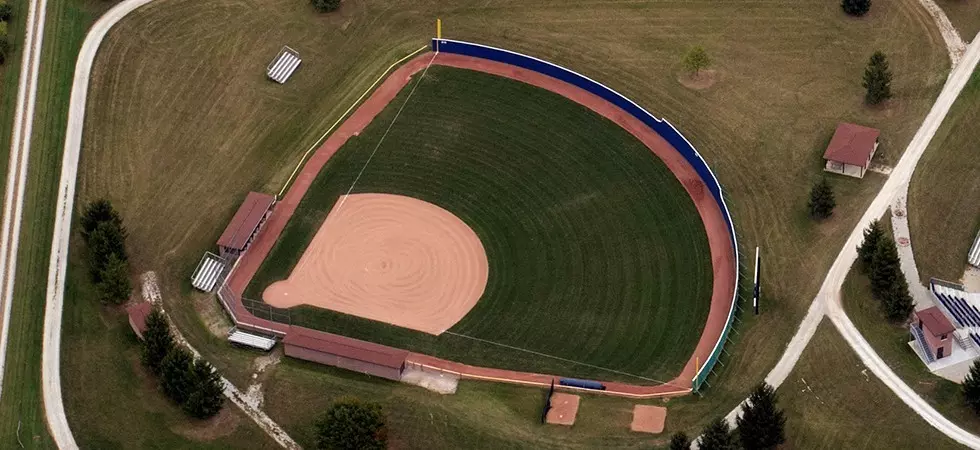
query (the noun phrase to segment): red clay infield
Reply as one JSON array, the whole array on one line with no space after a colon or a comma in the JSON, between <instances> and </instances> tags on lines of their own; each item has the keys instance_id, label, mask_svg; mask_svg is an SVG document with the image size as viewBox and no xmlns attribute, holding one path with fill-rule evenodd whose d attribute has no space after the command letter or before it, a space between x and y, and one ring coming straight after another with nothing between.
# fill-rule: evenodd
<instances>
[{"instance_id":1,"label":"red clay infield","mask_svg":"<svg viewBox=\"0 0 980 450\"><path fill-rule=\"evenodd\" d=\"M263 300L273 306L283 308L306 304L438 335L454 325L477 303L484 291L489 274L487 257L478 236L462 221L448 211L425 201L400 195L371 193L341 196L336 203L287 279L273 283L263 292Z\"/></svg>"},{"instance_id":2,"label":"red clay infield","mask_svg":"<svg viewBox=\"0 0 980 450\"><path fill-rule=\"evenodd\" d=\"M726 223L718 206L693 168L670 144L636 118L603 99L580 88L536 72L501 63L459 55L427 53L416 57L392 73L372 95L326 140L305 165L286 194L277 204L273 213L254 243L240 260L228 283L233 293L241 293L266 257L314 179L328 159L351 137L367 126L411 79L412 75L423 70L429 63L484 72L514 79L557 93L585 106L621 126L642 142L663 161L682 184L691 197L705 226L711 252L713 272L713 289L710 308L705 326L695 351L681 372L674 380L661 385L649 386L607 382L605 393L634 397L652 397L684 394L690 391L698 361L705 361L724 329L734 290L735 265ZM554 376L472 366L413 353L408 358L408 363L460 373L463 377L534 385L549 386ZM252 317L240 304L232 305L239 322L286 332L290 326Z\"/></svg>"}]
</instances>

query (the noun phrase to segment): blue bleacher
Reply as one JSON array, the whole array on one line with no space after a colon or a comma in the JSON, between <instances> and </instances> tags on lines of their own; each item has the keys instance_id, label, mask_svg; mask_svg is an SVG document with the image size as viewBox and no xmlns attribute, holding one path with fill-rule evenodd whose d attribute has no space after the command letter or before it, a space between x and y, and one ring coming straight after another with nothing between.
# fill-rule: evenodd
<instances>
[{"instance_id":1,"label":"blue bleacher","mask_svg":"<svg viewBox=\"0 0 980 450\"><path fill-rule=\"evenodd\" d=\"M953 306L952 302L943 294L937 293L937 297L948 312L949 311L953 316L954 320L962 326L966 323L963 318L961 318L959 313Z\"/></svg>"},{"instance_id":2,"label":"blue bleacher","mask_svg":"<svg viewBox=\"0 0 980 450\"><path fill-rule=\"evenodd\" d=\"M977 314L974 307L971 305L964 299L956 297L961 308L965 314L971 324L974 326L980 327L980 314Z\"/></svg>"},{"instance_id":3,"label":"blue bleacher","mask_svg":"<svg viewBox=\"0 0 980 450\"><path fill-rule=\"evenodd\" d=\"M970 333L970 336L975 343L979 346L980 346L980 335L978 335L975 333Z\"/></svg>"}]
</instances>

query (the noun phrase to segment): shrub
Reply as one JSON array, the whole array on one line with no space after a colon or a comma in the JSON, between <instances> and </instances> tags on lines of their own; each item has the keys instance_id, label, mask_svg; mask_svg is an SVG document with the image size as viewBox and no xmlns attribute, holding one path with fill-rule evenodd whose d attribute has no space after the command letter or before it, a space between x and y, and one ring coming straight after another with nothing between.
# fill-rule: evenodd
<instances>
[{"instance_id":1,"label":"shrub","mask_svg":"<svg viewBox=\"0 0 980 450\"><path fill-rule=\"evenodd\" d=\"M4 1L5 2L0 2L0 21L6 22L10 20L12 16L12 7ZM6 36L6 31L5 29L3 35Z\"/></svg>"},{"instance_id":2,"label":"shrub","mask_svg":"<svg viewBox=\"0 0 980 450\"><path fill-rule=\"evenodd\" d=\"M687 435L683 432L677 432L671 436L669 447L670 450L689 450L691 446L691 441Z\"/></svg>"},{"instance_id":3,"label":"shrub","mask_svg":"<svg viewBox=\"0 0 980 450\"><path fill-rule=\"evenodd\" d=\"M709 66L711 62L710 58L702 46L694 46L685 55L683 62L685 69L693 76L697 76L700 72L702 70Z\"/></svg>"},{"instance_id":4,"label":"shrub","mask_svg":"<svg viewBox=\"0 0 980 450\"><path fill-rule=\"evenodd\" d=\"M964 400L969 407L973 410L975 414L980 415L980 360L975 360L971 366L970 370L963 382L962 387Z\"/></svg>"},{"instance_id":5,"label":"shrub","mask_svg":"<svg viewBox=\"0 0 980 450\"><path fill-rule=\"evenodd\" d=\"M339 8L342 0L310 0L316 10L321 13L330 12L334 11Z\"/></svg>"},{"instance_id":6,"label":"shrub","mask_svg":"<svg viewBox=\"0 0 980 450\"><path fill-rule=\"evenodd\" d=\"M862 16L869 12L871 5L871 0L842 0L841 5L842 9L848 14L854 16Z\"/></svg>"},{"instance_id":7,"label":"shrub","mask_svg":"<svg viewBox=\"0 0 980 450\"><path fill-rule=\"evenodd\" d=\"M317 449L342 450L350 449L371 450L381 450L387 447L387 434L384 416L380 405L375 403L367 403L351 397L346 397L338 400L324 414L316 423L316 445Z\"/></svg>"}]
</instances>

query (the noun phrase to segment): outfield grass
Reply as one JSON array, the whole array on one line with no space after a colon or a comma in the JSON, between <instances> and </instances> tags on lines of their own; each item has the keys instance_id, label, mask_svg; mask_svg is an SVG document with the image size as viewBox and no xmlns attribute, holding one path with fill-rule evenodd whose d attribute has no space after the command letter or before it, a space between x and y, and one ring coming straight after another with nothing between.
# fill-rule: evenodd
<instances>
[{"instance_id":1,"label":"outfield grass","mask_svg":"<svg viewBox=\"0 0 980 450\"><path fill-rule=\"evenodd\" d=\"M244 364L208 333L190 302L188 277L203 251L212 246L248 189L277 193L299 155L395 59L424 44L434 30L430 19L442 16L446 36L502 46L560 63L620 90L656 114L668 118L698 147L727 190L743 245L761 246L766 257L765 315L743 319L720 374L711 378L707 398L672 401L672 419L693 425L730 410L775 363L816 292L840 245L884 180L875 173L861 181L833 177L839 205L832 220L816 225L806 217L805 204L812 183L822 177L820 157L839 119L882 129L881 161L895 162L932 104L948 72L948 57L932 21L916 0L877 1L874 14L860 20L844 16L837 3L820 0L753 2L732 1L640 2L422 2L367 0L346 3L336 15L315 16L304 1L161 0L127 18L110 34L94 70L79 187L82 201L107 194L122 210L130 229L135 271L155 270L161 275L170 310L197 348L216 357L229 374ZM888 54L895 76L895 99L884 108L865 108L860 81L867 59L876 47ZM700 42L712 56L722 81L705 91L690 91L677 82L683 51ZM299 49L305 63L290 82L281 87L265 81L262 70L283 43Z\"/></svg>"},{"instance_id":2,"label":"outfield grass","mask_svg":"<svg viewBox=\"0 0 980 450\"><path fill-rule=\"evenodd\" d=\"M980 30L980 3L968 0L934 0L944 11L965 42L969 42L973 41Z\"/></svg>"},{"instance_id":3,"label":"outfield grass","mask_svg":"<svg viewBox=\"0 0 980 450\"><path fill-rule=\"evenodd\" d=\"M911 338L907 326L890 324L885 318L880 303L871 296L868 278L855 269L851 270L842 289L842 300L849 317L882 359L915 391L930 404L949 419L974 433L980 433L980 418L969 409L963 401L960 386L950 381L930 373L908 345Z\"/></svg>"},{"instance_id":4,"label":"outfield grass","mask_svg":"<svg viewBox=\"0 0 980 450\"><path fill-rule=\"evenodd\" d=\"M963 447L943 435L918 416L864 366L829 321L824 319L793 371L778 391L780 405L786 413L787 448L826 449L906 449L913 448L950 449Z\"/></svg>"},{"instance_id":5,"label":"outfield grass","mask_svg":"<svg viewBox=\"0 0 980 450\"><path fill-rule=\"evenodd\" d=\"M955 281L963 277L967 254L980 226L980 183L976 182L980 167L980 160L977 156L975 124L980 117L980 69L973 75L955 103L917 166L910 183L908 203L910 231L919 272L925 284L932 277Z\"/></svg>"},{"instance_id":6,"label":"outfield grass","mask_svg":"<svg viewBox=\"0 0 980 450\"><path fill-rule=\"evenodd\" d=\"M559 95L518 81L478 72L437 66L429 69L421 81L406 88L361 134L350 141L322 169L245 293L247 297L259 300L265 287L288 276L339 197L353 187L353 193L393 193L418 198L447 209L469 225L480 238L491 267L485 293L471 311L447 333L438 337L318 308L292 309L291 322L474 364L563 375L623 378L619 375L507 348L514 347L659 380L670 380L683 368L698 342L710 304L712 289L711 258L703 223L684 187L651 151L618 125ZM459 335L506 345L496 346ZM641 379L626 376L627 381L644 383ZM398 120L388 129L399 109Z\"/></svg>"}]
</instances>

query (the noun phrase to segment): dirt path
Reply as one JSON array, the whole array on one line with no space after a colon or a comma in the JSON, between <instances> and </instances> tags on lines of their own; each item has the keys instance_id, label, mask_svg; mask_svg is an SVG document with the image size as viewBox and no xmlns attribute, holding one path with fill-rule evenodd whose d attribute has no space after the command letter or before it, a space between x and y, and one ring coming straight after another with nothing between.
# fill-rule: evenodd
<instances>
[{"instance_id":1,"label":"dirt path","mask_svg":"<svg viewBox=\"0 0 980 450\"><path fill-rule=\"evenodd\" d=\"M608 382L608 393L636 397L649 397L689 393L698 361L706 361L724 328L733 293L735 267L726 223L718 206L693 168L672 146L642 122L613 104L580 88L536 72L501 63L459 55L426 53L417 56L398 69L330 136L305 165L294 183L279 203L262 231L229 278L228 285L234 293L242 293L270 251L314 179L327 161L352 136L358 133L371 122L410 80L413 75L423 70L429 63L478 71L518 80L565 96L618 124L642 142L663 161L682 184L692 199L705 226L711 252L713 272L713 287L711 305L705 327L694 352L681 372L674 380L659 386L647 386ZM409 357L412 362L461 374L466 377L535 385L549 385L552 376L465 365L424 355L413 354ZM254 321L260 326L285 332L289 326L254 319L239 305L230 305L243 321Z\"/></svg>"},{"instance_id":2,"label":"dirt path","mask_svg":"<svg viewBox=\"0 0 980 450\"><path fill-rule=\"evenodd\" d=\"M920 0L920 3L932 17L940 32L948 52L952 66L956 66L960 61L966 49L966 44L948 18L944 11L932 0Z\"/></svg>"}]
</instances>

